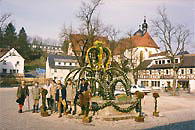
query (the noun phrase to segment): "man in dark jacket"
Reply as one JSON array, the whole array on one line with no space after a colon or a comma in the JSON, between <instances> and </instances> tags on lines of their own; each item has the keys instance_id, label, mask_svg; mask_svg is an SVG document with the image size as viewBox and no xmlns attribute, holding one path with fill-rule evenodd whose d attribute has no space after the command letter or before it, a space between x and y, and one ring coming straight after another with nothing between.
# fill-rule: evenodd
<instances>
[{"instance_id":1,"label":"man in dark jacket","mask_svg":"<svg viewBox=\"0 0 195 130\"><path fill-rule=\"evenodd\" d=\"M66 89L64 86L63 88L60 80L58 80L57 83L56 98L57 103L58 101L58 106L59 118L62 117L61 110L61 105L65 106L64 107L64 114L66 114Z\"/></svg>"},{"instance_id":2,"label":"man in dark jacket","mask_svg":"<svg viewBox=\"0 0 195 130\"><path fill-rule=\"evenodd\" d=\"M21 85L19 86L17 90L17 94L16 98L17 98L16 102L19 104L19 108L18 112L21 113L22 113L22 109L25 101L25 98L29 98L29 90L27 86L25 86L25 81L21 81Z\"/></svg>"},{"instance_id":3,"label":"man in dark jacket","mask_svg":"<svg viewBox=\"0 0 195 130\"><path fill-rule=\"evenodd\" d=\"M90 91L88 90L89 88L88 89L89 85L88 82L86 82L84 78L82 80L81 78L80 92L79 90L80 96L80 103L82 112L78 115L85 115L83 114L88 115L89 109L89 107L90 103L89 105L90 95Z\"/></svg>"}]
</instances>

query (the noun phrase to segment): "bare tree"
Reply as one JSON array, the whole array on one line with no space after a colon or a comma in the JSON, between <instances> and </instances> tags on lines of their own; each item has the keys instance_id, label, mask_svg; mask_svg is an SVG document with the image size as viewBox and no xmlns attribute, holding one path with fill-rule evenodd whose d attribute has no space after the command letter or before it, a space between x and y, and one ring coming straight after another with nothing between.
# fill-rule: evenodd
<instances>
[{"instance_id":1,"label":"bare tree","mask_svg":"<svg viewBox=\"0 0 195 130\"><path fill-rule=\"evenodd\" d=\"M117 38L120 33L120 31L112 26L113 25L109 25L105 27L104 27L103 31L104 29L104 35L108 37L109 39L109 43L108 44L112 54L112 60L113 58L114 51L118 45L118 43ZM113 63L113 60L112 61Z\"/></svg>"},{"instance_id":2,"label":"bare tree","mask_svg":"<svg viewBox=\"0 0 195 130\"><path fill-rule=\"evenodd\" d=\"M173 95L176 95L176 87L177 73L179 69L183 63L184 55L184 48L189 39L190 33L191 32L182 25L176 25L171 22L168 17L166 13L166 8L159 8L157 11L157 13L159 17L157 20L152 20L154 32L154 34L160 41L163 44L166 51L167 52L168 52L167 58L169 58L170 59L172 63L173 75ZM177 62L176 64L175 59L178 53L181 53L182 55L180 58L181 61L179 65Z\"/></svg>"},{"instance_id":3,"label":"bare tree","mask_svg":"<svg viewBox=\"0 0 195 130\"><path fill-rule=\"evenodd\" d=\"M122 46L122 49L120 50L121 68L123 71L127 72L128 76L131 81L132 84L135 84L137 80L138 76L137 73L138 69L137 71L137 66L138 56L135 55L135 54L137 50L133 43L132 42L131 38L132 36L132 31L130 31L127 33L129 37L127 38L126 38L119 40L119 44L122 44L119 46ZM127 42L128 44L128 46L126 46L125 47L124 42ZM126 55L125 54L125 53L129 55L128 56Z\"/></svg>"},{"instance_id":4,"label":"bare tree","mask_svg":"<svg viewBox=\"0 0 195 130\"><path fill-rule=\"evenodd\" d=\"M0 26L1 30L4 25L6 21L11 15L12 14L6 13L0 16Z\"/></svg>"},{"instance_id":5,"label":"bare tree","mask_svg":"<svg viewBox=\"0 0 195 130\"><path fill-rule=\"evenodd\" d=\"M75 16L81 21L81 25L79 29L78 30L81 38L79 38L74 35L73 34L77 31L73 31L73 30L72 26L68 27L66 27L63 29L62 38L63 36L65 40L69 40L70 44L71 43L74 54L77 58L78 62L79 62L80 66L84 66L86 64L85 61L85 57L87 49L91 46L95 40L96 37L99 36L102 31L102 29L101 29L103 25L102 25L98 16L99 15L96 15L97 8L102 4L102 0L91 0L87 2L86 1L81 3L80 9L77 15ZM75 44L72 43L76 42L82 45L79 45L81 54L77 52Z\"/></svg>"}]
</instances>

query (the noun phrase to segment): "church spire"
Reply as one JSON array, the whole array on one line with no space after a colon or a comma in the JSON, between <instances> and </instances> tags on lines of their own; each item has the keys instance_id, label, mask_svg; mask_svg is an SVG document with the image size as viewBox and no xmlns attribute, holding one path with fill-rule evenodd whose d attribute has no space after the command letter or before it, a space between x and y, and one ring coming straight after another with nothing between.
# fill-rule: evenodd
<instances>
[{"instance_id":1,"label":"church spire","mask_svg":"<svg viewBox=\"0 0 195 130\"><path fill-rule=\"evenodd\" d=\"M148 27L148 25L146 21L146 16L144 16L144 23L142 25L142 29L144 35L147 31Z\"/></svg>"}]
</instances>

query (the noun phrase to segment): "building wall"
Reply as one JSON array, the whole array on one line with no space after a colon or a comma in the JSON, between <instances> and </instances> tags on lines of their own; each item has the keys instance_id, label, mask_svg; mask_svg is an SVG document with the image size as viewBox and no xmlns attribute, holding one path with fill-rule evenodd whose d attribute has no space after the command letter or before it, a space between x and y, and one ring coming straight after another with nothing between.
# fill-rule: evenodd
<instances>
[{"instance_id":1,"label":"building wall","mask_svg":"<svg viewBox=\"0 0 195 130\"><path fill-rule=\"evenodd\" d=\"M142 61L146 59L152 54L159 53L160 51L159 49L146 47L138 47L136 48L131 49L133 50L128 49L124 52L124 56L130 59L131 59L131 57L133 58L134 62L134 64L135 62L137 67L140 63L141 59L142 56Z\"/></svg>"},{"instance_id":2,"label":"building wall","mask_svg":"<svg viewBox=\"0 0 195 130\"><path fill-rule=\"evenodd\" d=\"M58 46L59 47L55 46L41 45L30 45L30 47L34 48L38 48L42 49L42 50L47 52L48 53L63 53L63 52L62 48Z\"/></svg>"},{"instance_id":3,"label":"building wall","mask_svg":"<svg viewBox=\"0 0 195 130\"><path fill-rule=\"evenodd\" d=\"M135 67L139 65L141 60L140 58L141 54L143 56L142 59L143 60L148 59L151 54L159 53L160 51L160 50L156 48L142 47L137 47L132 49L128 49L124 52L124 56L129 59L133 58L131 59L133 59L133 64L134 62ZM119 63L121 62L120 55L115 55L113 56L115 60Z\"/></svg>"},{"instance_id":4,"label":"building wall","mask_svg":"<svg viewBox=\"0 0 195 130\"><path fill-rule=\"evenodd\" d=\"M66 69L51 69L51 78L57 80L61 80L62 83L64 83L64 81L67 75L69 74L70 70Z\"/></svg>"},{"instance_id":5,"label":"building wall","mask_svg":"<svg viewBox=\"0 0 195 130\"><path fill-rule=\"evenodd\" d=\"M14 49L11 49L10 51L1 58L1 60L2 60L4 61L0 62L0 73L3 73L3 69L6 69L8 74L9 72L10 74L10 69L12 72L12 74L15 70L16 72L16 73L20 74L24 74L24 61L23 57L20 56L18 52ZM10 53L14 53L16 55L10 55Z\"/></svg>"},{"instance_id":6,"label":"building wall","mask_svg":"<svg viewBox=\"0 0 195 130\"><path fill-rule=\"evenodd\" d=\"M58 81L56 80L61 80L61 81L64 85L64 80L71 70L69 69L58 69L52 68L49 66L49 62L47 57L46 66L46 78L50 78L55 80ZM72 66L76 66L74 67L78 66L78 63L74 62L76 61L72 62L71 61L71 65L70 64L70 62L67 62L65 65L64 62L60 62L60 65L58 60L57 62L56 60L55 65L56 66ZM75 77L78 78L78 76Z\"/></svg>"},{"instance_id":7,"label":"building wall","mask_svg":"<svg viewBox=\"0 0 195 130\"><path fill-rule=\"evenodd\" d=\"M168 87L170 83L170 87L174 86L173 85L173 70L171 69L157 69L155 70L141 70L139 71L138 82L136 83L141 84L142 84L146 86L153 87ZM182 87L182 85L179 85L181 81L185 82L189 82L190 91L193 92L195 92L195 68L180 68L178 72L177 79L176 83L177 81L176 87ZM159 82L161 83L157 83L157 85L156 86L155 82ZM165 72L168 71L168 74ZM191 72L192 70L192 74Z\"/></svg>"},{"instance_id":8,"label":"building wall","mask_svg":"<svg viewBox=\"0 0 195 130\"><path fill-rule=\"evenodd\" d=\"M190 87L190 92L194 92L195 94L195 80L191 80L189 81Z\"/></svg>"}]
</instances>

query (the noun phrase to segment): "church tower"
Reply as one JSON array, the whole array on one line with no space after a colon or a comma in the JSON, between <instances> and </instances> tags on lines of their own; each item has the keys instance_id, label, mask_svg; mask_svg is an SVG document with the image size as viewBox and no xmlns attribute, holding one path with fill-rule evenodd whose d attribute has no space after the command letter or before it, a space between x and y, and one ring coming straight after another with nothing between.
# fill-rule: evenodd
<instances>
[{"instance_id":1,"label":"church tower","mask_svg":"<svg viewBox=\"0 0 195 130\"><path fill-rule=\"evenodd\" d=\"M147 31L148 27L148 25L146 21L146 16L144 16L144 23L142 25L142 29L144 35Z\"/></svg>"}]
</instances>

